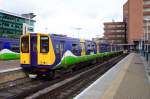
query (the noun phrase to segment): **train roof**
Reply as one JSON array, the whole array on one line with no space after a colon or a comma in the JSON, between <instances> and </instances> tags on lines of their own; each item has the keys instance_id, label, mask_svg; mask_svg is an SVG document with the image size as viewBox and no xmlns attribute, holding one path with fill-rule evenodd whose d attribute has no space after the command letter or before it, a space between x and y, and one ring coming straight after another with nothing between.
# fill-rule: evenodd
<instances>
[{"instance_id":1,"label":"train roof","mask_svg":"<svg viewBox=\"0 0 150 99\"><path fill-rule=\"evenodd\" d=\"M38 34L49 35L53 38L60 39L70 39L77 40L81 40L81 38L75 38L66 36L68 35L58 34L50 34L38 33L32 32L34 33L28 33L21 36L28 35L37 35ZM84 39L86 43L87 42L94 42L92 40L88 40ZM82 38L82 40L83 40L83 39Z\"/></svg>"}]
</instances>

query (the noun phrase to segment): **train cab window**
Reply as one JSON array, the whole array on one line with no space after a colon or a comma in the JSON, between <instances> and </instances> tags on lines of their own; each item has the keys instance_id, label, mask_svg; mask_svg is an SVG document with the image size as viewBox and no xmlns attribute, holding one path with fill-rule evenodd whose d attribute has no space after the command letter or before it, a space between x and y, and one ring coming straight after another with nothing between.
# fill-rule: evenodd
<instances>
[{"instance_id":1,"label":"train cab window","mask_svg":"<svg viewBox=\"0 0 150 99\"><path fill-rule=\"evenodd\" d=\"M22 53L29 53L29 36L25 36L21 38L21 49Z\"/></svg>"},{"instance_id":2,"label":"train cab window","mask_svg":"<svg viewBox=\"0 0 150 99\"><path fill-rule=\"evenodd\" d=\"M49 37L47 36L41 36L40 39L40 53L48 53L49 51Z\"/></svg>"}]
</instances>

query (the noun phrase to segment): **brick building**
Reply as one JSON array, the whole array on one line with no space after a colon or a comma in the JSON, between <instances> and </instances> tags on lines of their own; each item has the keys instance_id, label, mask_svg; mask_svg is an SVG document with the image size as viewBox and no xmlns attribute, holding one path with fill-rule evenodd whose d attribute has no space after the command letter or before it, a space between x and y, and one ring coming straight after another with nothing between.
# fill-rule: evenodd
<instances>
[{"instance_id":1,"label":"brick building","mask_svg":"<svg viewBox=\"0 0 150 99\"><path fill-rule=\"evenodd\" d=\"M108 41L111 43L117 43L117 44L121 43L125 45L128 45L129 47L133 47L137 49L139 48L140 43L144 41L145 43L149 43L150 45L150 0L128 0L123 6L123 22L108 22L104 23L104 34L107 39L108 37ZM116 24L120 24L125 25L121 28L123 33L118 33L115 31L122 31L118 29L120 28L116 28ZM118 38L117 39L117 35L121 35L122 38ZM112 25L109 27L113 26L115 28L108 28L109 26L107 25ZM118 40L120 39L120 41ZM121 40L122 39L122 42ZM126 44L127 43L129 44Z\"/></svg>"},{"instance_id":2,"label":"brick building","mask_svg":"<svg viewBox=\"0 0 150 99\"><path fill-rule=\"evenodd\" d=\"M131 44L135 44L139 43L139 41L143 39L147 40L149 39L148 36L150 28L149 21L150 23L150 0L128 0L123 6L123 18L124 22L128 23L127 24L127 25L128 43ZM144 37L145 35L145 39Z\"/></svg>"},{"instance_id":3,"label":"brick building","mask_svg":"<svg viewBox=\"0 0 150 99\"><path fill-rule=\"evenodd\" d=\"M105 22L104 25L104 36L107 40L109 43L110 44L122 44L126 43L126 38L125 40L126 35L125 30L125 22Z\"/></svg>"}]
</instances>

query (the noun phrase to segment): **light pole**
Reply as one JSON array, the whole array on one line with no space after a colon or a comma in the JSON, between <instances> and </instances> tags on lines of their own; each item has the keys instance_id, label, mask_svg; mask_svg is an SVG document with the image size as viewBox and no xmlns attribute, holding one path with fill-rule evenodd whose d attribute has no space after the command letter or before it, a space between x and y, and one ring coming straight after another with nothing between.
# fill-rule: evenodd
<instances>
[{"instance_id":1,"label":"light pole","mask_svg":"<svg viewBox=\"0 0 150 99\"><path fill-rule=\"evenodd\" d=\"M149 38L149 23L150 19L149 18L145 18L144 20L146 23L146 28L144 32L144 51L146 55L146 59L148 62L148 53L149 55L148 50L148 44L145 44L148 42Z\"/></svg>"},{"instance_id":2,"label":"light pole","mask_svg":"<svg viewBox=\"0 0 150 99\"><path fill-rule=\"evenodd\" d=\"M77 27L73 29L78 30L78 39L79 37L79 32L83 29L81 27Z\"/></svg>"},{"instance_id":3,"label":"light pole","mask_svg":"<svg viewBox=\"0 0 150 99\"><path fill-rule=\"evenodd\" d=\"M47 31L48 29L46 26L45 31L45 33L49 32Z\"/></svg>"},{"instance_id":4,"label":"light pole","mask_svg":"<svg viewBox=\"0 0 150 99\"><path fill-rule=\"evenodd\" d=\"M100 51L100 42L101 44L100 39L100 35L96 35L96 39L95 40L96 44L97 48L96 46L97 50L97 53L101 52Z\"/></svg>"},{"instance_id":5,"label":"light pole","mask_svg":"<svg viewBox=\"0 0 150 99\"><path fill-rule=\"evenodd\" d=\"M111 53L113 50L113 46L114 40L111 40Z\"/></svg>"}]
</instances>

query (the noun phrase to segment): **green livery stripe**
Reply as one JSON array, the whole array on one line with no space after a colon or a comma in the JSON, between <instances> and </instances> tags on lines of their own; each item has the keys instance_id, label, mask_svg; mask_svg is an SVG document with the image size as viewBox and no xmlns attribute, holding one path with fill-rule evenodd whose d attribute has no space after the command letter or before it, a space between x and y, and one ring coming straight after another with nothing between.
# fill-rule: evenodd
<instances>
[{"instance_id":1,"label":"green livery stripe","mask_svg":"<svg viewBox=\"0 0 150 99\"><path fill-rule=\"evenodd\" d=\"M4 54L0 54L0 60L11 60L20 59L20 54L12 53L2 53Z\"/></svg>"},{"instance_id":2,"label":"green livery stripe","mask_svg":"<svg viewBox=\"0 0 150 99\"><path fill-rule=\"evenodd\" d=\"M112 57L118 54L120 52L106 52L104 53L99 53L90 55L78 56L67 56L62 59L60 63L60 64L57 65L55 69L62 68L66 68L64 69L69 68L72 67L70 66L77 63L89 61L97 58L104 57L108 57L106 56L111 57Z\"/></svg>"}]
</instances>

